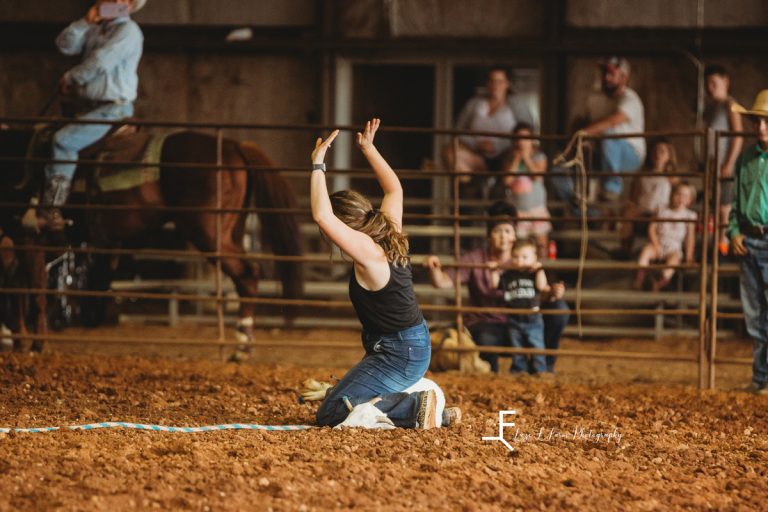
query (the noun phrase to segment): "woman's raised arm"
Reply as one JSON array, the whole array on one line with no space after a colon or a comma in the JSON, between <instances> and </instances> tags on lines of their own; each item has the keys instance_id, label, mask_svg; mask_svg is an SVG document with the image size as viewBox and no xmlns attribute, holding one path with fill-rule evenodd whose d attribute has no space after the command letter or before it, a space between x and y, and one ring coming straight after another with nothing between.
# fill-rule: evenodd
<instances>
[{"instance_id":1,"label":"woman's raised arm","mask_svg":"<svg viewBox=\"0 0 768 512\"><path fill-rule=\"evenodd\" d=\"M356 136L356 143L371 166L383 191L384 195L380 208L398 228L398 230L402 230L403 196L403 191L399 180L394 171L374 146L373 141L380 124L380 119L374 118L367 122L363 132L358 132Z\"/></svg>"},{"instance_id":2,"label":"woman's raised arm","mask_svg":"<svg viewBox=\"0 0 768 512\"><path fill-rule=\"evenodd\" d=\"M379 254L381 250L373 240L368 236L349 227L334 214L326 185L324 160L326 152L339 132L335 130L327 139L318 138L311 156L313 167L310 186L311 209L313 219L329 239L356 262L364 267Z\"/></svg>"}]
</instances>

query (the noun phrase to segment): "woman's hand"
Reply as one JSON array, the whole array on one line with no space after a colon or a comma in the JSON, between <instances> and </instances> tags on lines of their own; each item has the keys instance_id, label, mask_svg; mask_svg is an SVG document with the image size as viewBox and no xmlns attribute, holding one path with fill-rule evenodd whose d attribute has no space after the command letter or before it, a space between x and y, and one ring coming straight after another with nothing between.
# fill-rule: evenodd
<instances>
[{"instance_id":1,"label":"woman's hand","mask_svg":"<svg viewBox=\"0 0 768 512\"><path fill-rule=\"evenodd\" d=\"M339 130L334 130L327 139L323 140L320 136L316 141L316 145L311 155L312 163L315 164L319 164L324 162L325 155L327 151L330 147L333 141L339 133Z\"/></svg>"},{"instance_id":2,"label":"woman's hand","mask_svg":"<svg viewBox=\"0 0 768 512\"><path fill-rule=\"evenodd\" d=\"M374 136L380 125L380 118L374 118L366 123L363 133L357 132L356 137L356 143L361 151L365 151L373 147Z\"/></svg>"}]
</instances>

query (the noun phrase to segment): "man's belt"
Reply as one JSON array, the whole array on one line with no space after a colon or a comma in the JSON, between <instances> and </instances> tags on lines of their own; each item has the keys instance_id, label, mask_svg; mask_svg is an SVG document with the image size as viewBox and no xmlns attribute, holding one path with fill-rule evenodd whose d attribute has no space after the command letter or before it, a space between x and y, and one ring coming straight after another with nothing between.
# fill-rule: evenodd
<instances>
[{"instance_id":1,"label":"man's belt","mask_svg":"<svg viewBox=\"0 0 768 512\"><path fill-rule=\"evenodd\" d=\"M754 238L763 238L768 236L768 226L755 225L749 224L744 224L740 226L740 232L745 235Z\"/></svg>"},{"instance_id":2,"label":"man's belt","mask_svg":"<svg viewBox=\"0 0 768 512\"><path fill-rule=\"evenodd\" d=\"M107 105L114 105L128 103L123 100L96 100L82 99L78 99L75 103L79 106L91 109L99 108L99 107Z\"/></svg>"},{"instance_id":3,"label":"man's belt","mask_svg":"<svg viewBox=\"0 0 768 512\"><path fill-rule=\"evenodd\" d=\"M64 114L64 117L76 117L106 105L116 105L130 102L123 100L93 100L81 98L67 98L62 101L62 110Z\"/></svg>"}]
</instances>

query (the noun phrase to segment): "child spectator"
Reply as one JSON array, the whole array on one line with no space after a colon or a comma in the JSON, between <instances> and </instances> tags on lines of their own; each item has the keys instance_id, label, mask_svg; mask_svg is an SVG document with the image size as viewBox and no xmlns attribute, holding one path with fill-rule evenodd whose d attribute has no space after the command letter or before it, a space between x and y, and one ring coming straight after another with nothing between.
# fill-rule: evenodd
<instances>
[{"instance_id":1,"label":"child spectator","mask_svg":"<svg viewBox=\"0 0 768 512\"><path fill-rule=\"evenodd\" d=\"M707 65L704 73L706 82L707 98L707 105L704 112L704 120L707 128L719 131L732 131L739 132L743 130L743 124L740 114L732 110L735 101L729 94L730 79L726 70L722 65ZM719 176L723 178L733 178L735 165L742 148L743 140L739 137L720 137L719 142L718 154ZM721 219L728 219L734 194L734 181L722 181L720 185L721 189L719 206ZM727 254L728 239L724 229L720 236L719 245L723 254ZM709 146L710 151L709 158L715 158L715 147L713 139Z\"/></svg>"},{"instance_id":2,"label":"child spectator","mask_svg":"<svg viewBox=\"0 0 768 512\"><path fill-rule=\"evenodd\" d=\"M664 173L671 173L677 171L677 162L675 148L667 138L659 138L652 142L643 170L651 176L636 178L632 184L628 201L625 207L624 216L629 218L634 217L641 218L654 216L669 205L672 186L678 179L665 176ZM639 227L643 233L647 231L646 222L638 222L626 221L621 224L622 254L629 257L634 243L634 237L638 232Z\"/></svg>"},{"instance_id":3,"label":"child spectator","mask_svg":"<svg viewBox=\"0 0 768 512\"><path fill-rule=\"evenodd\" d=\"M533 139L518 139L513 142L510 155L510 159L505 169L507 173L533 173L537 176L516 176L509 174L504 177L505 194L509 200L515 207L518 213L517 234L520 238L527 238L532 237L535 241L539 257L546 257L548 242L548 235L552 228L551 224L547 219L551 216L546 206L547 196L543 175L547 168L547 159L543 152L536 150ZM512 133L518 135L532 135L533 130L530 124L520 122L516 125ZM528 218L540 220L524 220Z\"/></svg>"},{"instance_id":4,"label":"child spectator","mask_svg":"<svg viewBox=\"0 0 768 512\"><path fill-rule=\"evenodd\" d=\"M550 293L550 287L537 256L536 244L529 240L521 240L515 243L512 252L511 265L500 277L499 288L503 291L505 305L510 308L531 309L532 313L509 314L507 327L512 346L516 348L528 348L545 349L544 338L543 317L539 310L541 293ZM542 373L547 371L546 359L545 355L515 355L510 371L514 373L528 372L534 374Z\"/></svg>"},{"instance_id":5,"label":"child spectator","mask_svg":"<svg viewBox=\"0 0 768 512\"><path fill-rule=\"evenodd\" d=\"M695 222L681 222L697 220L697 214L689 208L693 201L695 192L692 186L684 182L680 182L674 186L670 207L659 210L658 217L665 220L651 223L648 230L650 242L643 247L638 260L638 264L644 267L649 265L652 260L663 260L666 265L679 265L684 255L687 263L694 261ZM676 269L664 268L660 279L654 281L652 287L654 291L661 290L669 284ZM642 288L646 273L641 267L637 272L634 284L634 288Z\"/></svg>"}]
</instances>

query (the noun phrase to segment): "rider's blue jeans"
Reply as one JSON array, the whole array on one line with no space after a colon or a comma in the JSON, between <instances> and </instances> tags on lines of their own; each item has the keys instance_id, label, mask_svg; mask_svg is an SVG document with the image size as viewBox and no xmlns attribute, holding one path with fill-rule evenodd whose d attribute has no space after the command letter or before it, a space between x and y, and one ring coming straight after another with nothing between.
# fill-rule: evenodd
<instances>
[{"instance_id":1,"label":"rider's blue jeans","mask_svg":"<svg viewBox=\"0 0 768 512\"><path fill-rule=\"evenodd\" d=\"M417 325L392 334L382 335L373 335L363 331L362 338L365 355L359 363L347 372L341 380L334 386L317 411L317 423L321 426L334 426L344 421L349 412L342 398L347 396L353 407L379 396L383 399L375 404L398 427L413 428L417 426L417 418L419 403L417 393L403 393L402 391L419 381L428 369L431 355L430 337L427 325L424 321Z\"/></svg>"},{"instance_id":2,"label":"rider's blue jeans","mask_svg":"<svg viewBox=\"0 0 768 512\"><path fill-rule=\"evenodd\" d=\"M753 382L759 386L768 385L768 239L761 239L745 237L745 245L748 252L743 258L741 264L741 298L747 331L753 339Z\"/></svg>"},{"instance_id":3,"label":"rider's blue jeans","mask_svg":"<svg viewBox=\"0 0 768 512\"><path fill-rule=\"evenodd\" d=\"M68 124L57 131L53 137L53 147L52 156L54 160L77 160L80 151L102 138L108 133L113 125L99 124ZM104 105L78 117L78 119L89 120L103 120L112 121L132 117L134 110L133 103L113 103ZM75 163L51 163L46 166L46 180L56 176L61 176L70 181L74 175L76 167Z\"/></svg>"}]
</instances>

